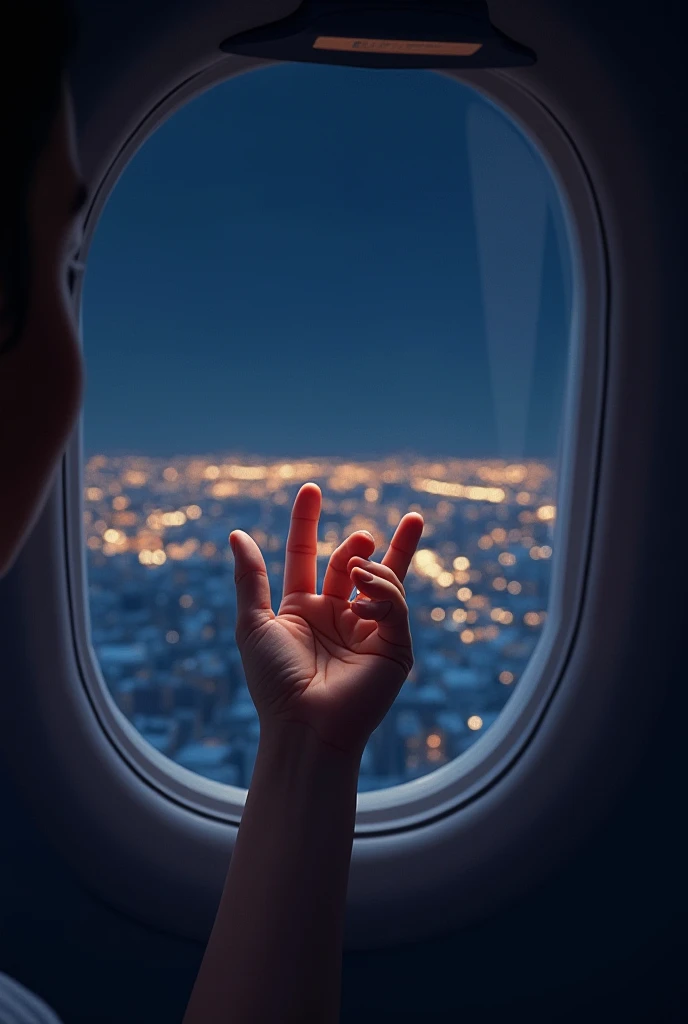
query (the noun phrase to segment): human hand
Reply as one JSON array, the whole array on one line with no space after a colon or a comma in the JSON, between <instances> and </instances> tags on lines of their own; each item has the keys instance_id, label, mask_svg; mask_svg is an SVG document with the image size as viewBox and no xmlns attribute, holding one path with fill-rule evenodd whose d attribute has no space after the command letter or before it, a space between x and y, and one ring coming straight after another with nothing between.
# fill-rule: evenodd
<instances>
[{"instance_id":1,"label":"human hand","mask_svg":"<svg viewBox=\"0 0 688 1024\"><path fill-rule=\"evenodd\" d=\"M422 515L412 512L402 517L381 563L368 561L376 546L373 537L364 530L351 534L331 555L324 578L322 595L316 595L317 561L317 530L322 500L320 488L313 482L302 485L294 501L286 550L283 595L277 616L272 610L269 583L264 560L257 543L244 531L234 530L229 537L235 557L235 580L237 592L237 641L249 689L263 729L269 731L297 721L310 727L325 745L360 756L369 737L387 713L414 663L403 580L424 529ZM348 599L353 585L370 601ZM367 581L366 570L375 577Z\"/></svg>"}]
</instances>

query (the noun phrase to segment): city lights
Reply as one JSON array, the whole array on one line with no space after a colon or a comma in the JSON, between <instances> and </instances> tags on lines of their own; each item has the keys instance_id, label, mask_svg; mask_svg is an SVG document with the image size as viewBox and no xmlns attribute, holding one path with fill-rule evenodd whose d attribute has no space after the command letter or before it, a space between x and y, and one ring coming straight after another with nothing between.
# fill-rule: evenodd
<instances>
[{"instance_id":1,"label":"city lights","mask_svg":"<svg viewBox=\"0 0 688 1024\"><path fill-rule=\"evenodd\" d=\"M421 511L425 522L421 545L414 555L404 581L414 646L414 667L398 698L367 746L360 778L404 781L432 770L463 753L495 721L526 666L546 621L555 513L553 472L547 464L451 459L433 460L389 458L366 462L320 458L283 461L217 453L214 457L92 457L85 466L83 526L88 560L92 640L104 678L119 708L157 749L185 765L192 751L214 751L222 768L203 768L209 755L198 753L200 773L248 786L260 730L235 642L236 600L229 535L234 528L248 531L265 555L275 612L282 586L285 541L294 497L301 483L313 479L322 489L323 503L317 541L318 593L332 552L352 533L365 529L375 538L374 560L383 558L399 520L408 511Z\"/></svg>"}]
</instances>

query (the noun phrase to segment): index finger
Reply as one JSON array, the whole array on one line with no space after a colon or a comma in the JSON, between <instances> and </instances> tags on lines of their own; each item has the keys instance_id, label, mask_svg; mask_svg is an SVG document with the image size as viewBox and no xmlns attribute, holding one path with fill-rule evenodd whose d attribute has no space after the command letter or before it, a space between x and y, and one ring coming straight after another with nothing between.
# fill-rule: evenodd
<instances>
[{"instance_id":1,"label":"index finger","mask_svg":"<svg viewBox=\"0 0 688 1024\"><path fill-rule=\"evenodd\" d=\"M317 534L322 498L319 486L313 482L308 482L301 487L294 501L286 547L283 596L297 592L303 592L315 594L317 570Z\"/></svg>"},{"instance_id":2,"label":"index finger","mask_svg":"<svg viewBox=\"0 0 688 1024\"><path fill-rule=\"evenodd\" d=\"M403 516L394 533L387 551L380 563L388 566L402 583L421 537L424 524L423 516L416 512L411 512Z\"/></svg>"}]
</instances>

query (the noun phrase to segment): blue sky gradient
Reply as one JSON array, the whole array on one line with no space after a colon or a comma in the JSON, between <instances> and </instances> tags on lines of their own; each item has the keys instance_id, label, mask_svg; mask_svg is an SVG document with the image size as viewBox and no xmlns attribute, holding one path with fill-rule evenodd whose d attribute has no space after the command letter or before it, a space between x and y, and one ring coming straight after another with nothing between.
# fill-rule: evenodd
<instances>
[{"instance_id":1,"label":"blue sky gradient","mask_svg":"<svg viewBox=\"0 0 688 1024\"><path fill-rule=\"evenodd\" d=\"M83 325L87 373L85 452L172 454L236 451L288 457L331 454L363 457L400 451L459 456L552 457L556 452L568 352L571 298L571 260L562 204L544 162L508 118L473 90L437 73L417 71L384 72L313 65L276 65L233 78L193 101L162 125L141 147L113 190L91 244L84 288Z\"/></svg>"}]
</instances>

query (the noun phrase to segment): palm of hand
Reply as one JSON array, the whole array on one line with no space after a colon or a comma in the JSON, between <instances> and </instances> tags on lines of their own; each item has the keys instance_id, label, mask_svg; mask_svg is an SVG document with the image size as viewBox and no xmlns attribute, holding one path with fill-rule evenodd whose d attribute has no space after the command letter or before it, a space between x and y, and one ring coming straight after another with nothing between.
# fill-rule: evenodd
<instances>
[{"instance_id":1,"label":"palm of hand","mask_svg":"<svg viewBox=\"0 0 688 1024\"><path fill-rule=\"evenodd\" d=\"M324 595L292 594L283 602L278 616L265 623L248 641L242 654L255 705L283 718L304 721L316 728L322 739L334 745L343 740L348 747L352 729L372 732L392 704L413 663L411 645L401 647L392 655L381 649L386 646L378 637L375 624L360 619L343 600ZM330 721L336 723L336 739L327 726Z\"/></svg>"},{"instance_id":2,"label":"palm of hand","mask_svg":"<svg viewBox=\"0 0 688 1024\"><path fill-rule=\"evenodd\" d=\"M248 685L262 723L298 721L311 726L327 744L344 750L361 749L392 704L414 661L402 581L422 531L422 518L415 513L402 518L382 564L366 561L375 546L373 538L363 531L351 535L331 556L320 596L315 592L317 529L321 498L319 487L309 483L300 490L294 503L285 564L284 595L277 617L271 610L268 578L260 549L247 534L232 534L237 562L236 575L239 601L237 637ZM372 601L350 603L347 597L354 584ZM374 582L365 582L360 576L361 567L374 573Z\"/></svg>"}]
</instances>

